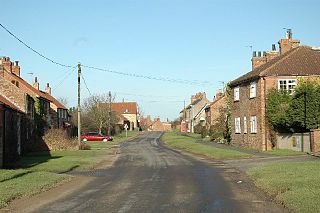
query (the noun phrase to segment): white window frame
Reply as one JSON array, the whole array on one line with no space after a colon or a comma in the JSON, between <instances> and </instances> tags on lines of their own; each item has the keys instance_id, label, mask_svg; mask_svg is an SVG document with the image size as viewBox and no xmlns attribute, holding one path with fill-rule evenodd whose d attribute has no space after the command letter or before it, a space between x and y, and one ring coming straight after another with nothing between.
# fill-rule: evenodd
<instances>
[{"instance_id":1,"label":"white window frame","mask_svg":"<svg viewBox=\"0 0 320 213\"><path fill-rule=\"evenodd\" d=\"M234 88L234 101L239 101L240 99L240 86L238 86Z\"/></svg>"},{"instance_id":2,"label":"white window frame","mask_svg":"<svg viewBox=\"0 0 320 213\"><path fill-rule=\"evenodd\" d=\"M295 79L279 79L278 82L278 90L284 90L289 92L290 94L294 92L295 88L297 85L297 80Z\"/></svg>"},{"instance_id":3,"label":"white window frame","mask_svg":"<svg viewBox=\"0 0 320 213\"><path fill-rule=\"evenodd\" d=\"M243 129L244 134L247 134L247 119L245 115L244 118L244 131Z\"/></svg>"},{"instance_id":4,"label":"white window frame","mask_svg":"<svg viewBox=\"0 0 320 213\"><path fill-rule=\"evenodd\" d=\"M235 133L241 133L241 118L240 117L236 117L235 120Z\"/></svg>"},{"instance_id":5,"label":"white window frame","mask_svg":"<svg viewBox=\"0 0 320 213\"><path fill-rule=\"evenodd\" d=\"M255 82L251 82L250 85L250 98L255 98L256 96L256 82L254 81Z\"/></svg>"},{"instance_id":6,"label":"white window frame","mask_svg":"<svg viewBox=\"0 0 320 213\"><path fill-rule=\"evenodd\" d=\"M253 133L257 133L257 117L255 116L251 116L250 119L250 129L251 131L249 132Z\"/></svg>"}]
</instances>

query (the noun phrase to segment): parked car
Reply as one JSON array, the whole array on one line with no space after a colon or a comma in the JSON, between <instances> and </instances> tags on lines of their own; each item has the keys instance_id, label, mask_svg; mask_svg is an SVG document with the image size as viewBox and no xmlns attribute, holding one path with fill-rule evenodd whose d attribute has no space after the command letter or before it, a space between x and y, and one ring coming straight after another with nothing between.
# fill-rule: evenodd
<instances>
[{"instance_id":1,"label":"parked car","mask_svg":"<svg viewBox=\"0 0 320 213\"><path fill-rule=\"evenodd\" d=\"M97 132L91 132L83 134L81 136L81 141L102 141L106 142L107 141L111 141L113 140L112 136L105 136L101 134L100 134Z\"/></svg>"}]
</instances>

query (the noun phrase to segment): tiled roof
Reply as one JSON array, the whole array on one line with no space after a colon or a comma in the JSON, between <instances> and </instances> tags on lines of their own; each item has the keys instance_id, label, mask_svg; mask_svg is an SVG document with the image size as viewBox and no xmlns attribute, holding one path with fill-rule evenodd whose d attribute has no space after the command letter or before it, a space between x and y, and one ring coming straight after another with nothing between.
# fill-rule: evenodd
<instances>
[{"instance_id":1,"label":"tiled roof","mask_svg":"<svg viewBox=\"0 0 320 213\"><path fill-rule=\"evenodd\" d=\"M264 64L236 79L231 81L230 85L235 86L243 82L255 79L256 78L267 76L297 76L316 75L320 75L320 51L312 48L308 46L300 46L293 49L283 54Z\"/></svg>"},{"instance_id":2,"label":"tiled roof","mask_svg":"<svg viewBox=\"0 0 320 213\"><path fill-rule=\"evenodd\" d=\"M137 103L135 102L121 102L117 103L112 103L111 106L112 110L120 114L137 114Z\"/></svg>"},{"instance_id":3,"label":"tiled roof","mask_svg":"<svg viewBox=\"0 0 320 213\"><path fill-rule=\"evenodd\" d=\"M0 102L4 104L12 109L17 111L22 112L19 108L18 106L17 106L5 97L1 95L0 96Z\"/></svg>"},{"instance_id":4,"label":"tiled roof","mask_svg":"<svg viewBox=\"0 0 320 213\"><path fill-rule=\"evenodd\" d=\"M23 91L26 93L32 96L33 95L35 95L43 98L46 99L56 105L58 108L67 109L67 108L52 96L49 94L43 91L38 90L31 85L23 79L20 77L16 75L9 73L11 72L5 71L8 72L17 82L18 80L19 84L22 84L30 90L30 91ZM30 93L31 90L32 94L30 94Z\"/></svg>"}]
</instances>

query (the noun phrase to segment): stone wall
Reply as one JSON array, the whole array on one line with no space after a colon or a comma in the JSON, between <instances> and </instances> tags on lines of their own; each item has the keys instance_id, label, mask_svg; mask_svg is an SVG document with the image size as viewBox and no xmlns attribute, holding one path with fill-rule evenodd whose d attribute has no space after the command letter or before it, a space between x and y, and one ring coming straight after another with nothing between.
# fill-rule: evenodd
<instances>
[{"instance_id":1,"label":"stone wall","mask_svg":"<svg viewBox=\"0 0 320 213\"><path fill-rule=\"evenodd\" d=\"M317 130L312 130L311 133L311 149L312 149L311 151L315 153L319 153L320 151L320 129L315 129Z\"/></svg>"}]
</instances>

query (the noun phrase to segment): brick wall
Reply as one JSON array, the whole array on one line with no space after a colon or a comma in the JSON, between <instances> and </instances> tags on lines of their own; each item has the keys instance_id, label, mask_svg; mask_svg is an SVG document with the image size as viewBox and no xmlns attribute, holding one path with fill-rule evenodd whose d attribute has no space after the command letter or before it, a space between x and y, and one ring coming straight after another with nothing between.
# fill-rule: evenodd
<instances>
[{"instance_id":1,"label":"brick wall","mask_svg":"<svg viewBox=\"0 0 320 213\"><path fill-rule=\"evenodd\" d=\"M233 101L231 111L232 109L231 117L232 139L231 143L235 146L245 147L260 150L262 150L262 140L263 136L262 133L263 127L261 109L261 80L256 80L256 98L250 98L250 82L242 84L240 87L240 101ZM257 133L250 133L250 116L257 116ZM235 133L235 118L240 116L241 133ZM244 133L244 117L246 117L247 123L247 133ZM232 90L232 100L234 100L234 94Z\"/></svg>"},{"instance_id":2,"label":"brick wall","mask_svg":"<svg viewBox=\"0 0 320 213\"><path fill-rule=\"evenodd\" d=\"M223 97L218 97L218 99L214 101L210 108L210 118L207 119L210 119L210 124L213 125L217 122L220 116L221 110L222 109L226 108L227 102L227 97L225 96L221 96Z\"/></svg>"},{"instance_id":3,"label":"brick wall","mask_svg":"<svg viewBox=\"0 0 320 213\"><path fill-rule=\"evenodd\" d=\"M26 112L27 107L26 106L26 94L23 92L16 86L9 81L6 80L0 77L0 94L1 94L9 99L17 106L18 106L21 111Z\"/></svg>"},{"instance_id":4,"label":"brick wall","mask_svg":"<svg viewBox=\"0 0 320 213\"><path fill-rule=\"evenodd\" d=\"M320 151L320 129L316 129L318 130L312 130L311 135L311 149L312 149L311 151L315 153L319 153Z\"/></svg>"},{"instance_id":5,"label":"brick wall","mask_svg":"<svg viewBox=\"0 0 320 213\"><path fill-rule=\"evenodd\" d=\"M4 151L3 153L4 149L4 136L3 132L4 133L3 129L4 115L3 107L1 104L0 109L0 168L3 168L4 156Z\"/></svg>"}]
</instances>

